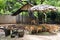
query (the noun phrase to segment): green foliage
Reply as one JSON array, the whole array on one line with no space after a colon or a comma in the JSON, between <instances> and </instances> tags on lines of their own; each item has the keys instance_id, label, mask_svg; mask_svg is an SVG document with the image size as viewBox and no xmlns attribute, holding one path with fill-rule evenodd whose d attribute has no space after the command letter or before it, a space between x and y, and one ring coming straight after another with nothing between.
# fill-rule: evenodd
<instances>
[{"instance_id":1,"label":"green foliage","mask_svg":"<svg viewBox=\"0 0 60 40\"><path fill-rule=\"evenodd\" d=\"M2 9L1 8L0 14L4 14L4 10Z\"/></svg>"},{"instance_id":2,"label":"green foliage","mask_svg":"<svg viewBox=\"0 0 60 40\"><path fill-rule=\"evenodd\" d=\"M26 4L26 2L21 2L19 0L0 0L0 14L5 14L6 13L7 14L13 13L16 12L21 6L24 6L22 4ZM43 0L43 4L48 4L48 5L52 5L57 7L60 7L60 0ZM41 0L28 0L30 2L31 1L32 2L32 5L35 2L37 3L37 6L38 4L41 4ZM34 14L37 17L36 15L38 14ZM60 12L60 9L58 8ZM21 4L21 3L23 3ZM25 0L24 0L25 1ZM25 14L24 15L25 15Z\"/></svg>"},{"instance_id":3,"label":"green foliage","mask_svg":"<svg viewBox=\"0 0 60 40\"><path fill-rule=\"evenodd\" d=\"M58 1L57 3L56 1L56 6L59 6L60 8L60 1Z\"/></svg>"},{"instance_id":4,"label":"green foliage","mask_svg":"<svg viewBox=\"0 0 60 40\"><path fill-rule=\"evenodd\" d=\"M27 16L29 15L28 12L21 12L20 15Z\"/></svg>"},{"instance_id":5,"label":"green foliage","mask_svg":"<svg viewBox=\"0 0 60 40\"><path fill-rule=\"evenodd\" d=\"M34 12L34 15L37 19L38 17L38 13L36 12Z\"/></svg>"},{"instance_id":6,"label":"green foliage","mask_svg":"<svg viewBox=\"0 0 60 40\"><path fill-rule=\"evenodd\" d=\"M60 0L45 0L43 4L47 4L55 6L60 6Z\"/></svg>"},{"instance_id":7,"label":"green foliage","mask_svg":"<svg viewBox=\"0 0 60 40\"><path fill-rule=\"evenodd\" d=\"M0 8L4 8L5 6L6 1L4 0L0 0Z\"/></svg>"}]
</instances>

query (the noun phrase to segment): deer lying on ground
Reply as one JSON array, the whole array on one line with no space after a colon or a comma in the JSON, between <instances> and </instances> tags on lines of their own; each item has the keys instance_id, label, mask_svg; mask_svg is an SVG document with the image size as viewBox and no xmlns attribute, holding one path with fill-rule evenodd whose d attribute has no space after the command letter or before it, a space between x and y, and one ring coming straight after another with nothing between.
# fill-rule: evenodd
<instances>
[{"instance_id":1,"label":"deer lying on ground","mask_svg":"<svg viewBox=\"0 0 60 40\"><path fill-rule=\"evenodd\" d=\"M36 27L32 25L30 26L26 26L25 29L29 31L31 34L35 34L36 32Z\"/></svg>"},{"instance_id":2,"label":"deer lying on ground","mask_svg":"<svg viewBox=\"0 0 60 40\"><path fill-rule=\"evenodd\" d=\"M46 25L42 25L44 26L46 30L44 30L50 33L57 33L59 29L60 28L56 25L50 25L44 24Z\"/></svg>"},{"instance_id":3,"label":"deer lying on ground","mask_svg":"<svg viewBox=\"0 0 60 40\"><path fill-rule=\"evenodd\" d=\"M42 32L42 26L38 26L36 27L37 33Z\"/></svg>"},{"instance_id":4,"label":"deer lying on ground","mask_svg":"<svg viewBox=\"0 0 60 40\"><path fill-rule=\"evenodd\" d=\"M53 33L57 33L59 29L60 28L56 25L52 25L44 24L42 25L36 26L30 25L32 26L26 26L27 31L28 30L33 34L39 33L42 32L46 32Z\"/></svg>"}]
</instances>

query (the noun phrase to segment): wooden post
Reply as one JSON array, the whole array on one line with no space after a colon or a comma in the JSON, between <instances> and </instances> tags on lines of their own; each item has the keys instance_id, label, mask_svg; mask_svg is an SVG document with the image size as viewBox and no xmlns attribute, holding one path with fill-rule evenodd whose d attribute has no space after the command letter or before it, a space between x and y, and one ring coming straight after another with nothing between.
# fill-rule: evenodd
<instances>
[{"instance_id":1,"label":"wooden post","mask_svg":"<svg viewBox=\"0 0 60 40\"><path fill-rule=\"evenodd\" d=\"M20 23L20 15L17 15L16 18L16 23Z\"/></svg>"},{"instance_id":2,"label":"wooden post","mask_svg":"<svg viewBox=\"0 0 60 40\"><path fill-rule=\"evenodd\" d=\"M22 13L22 25L23 23L23 11Z\"/></svg>"}]
</instances>

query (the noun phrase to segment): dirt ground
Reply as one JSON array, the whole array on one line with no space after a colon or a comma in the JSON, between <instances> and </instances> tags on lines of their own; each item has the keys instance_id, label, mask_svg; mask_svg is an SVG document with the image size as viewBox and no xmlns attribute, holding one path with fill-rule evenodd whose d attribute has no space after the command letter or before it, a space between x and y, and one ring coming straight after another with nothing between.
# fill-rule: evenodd
<instances>
[{"instance_id":1,"label":"dirt ground","mask_svg":"<svg viewBox=\"0 0 60 40\"><path fill-rule=\"evenodd\" d=\"M11 36L5 37L0 36L0 40L60 40L60 32L55 35L33 35L25 34L24 37L20 38L18 38L17 36L14 38L9 37Z\"/></svg>"}]
</instances>

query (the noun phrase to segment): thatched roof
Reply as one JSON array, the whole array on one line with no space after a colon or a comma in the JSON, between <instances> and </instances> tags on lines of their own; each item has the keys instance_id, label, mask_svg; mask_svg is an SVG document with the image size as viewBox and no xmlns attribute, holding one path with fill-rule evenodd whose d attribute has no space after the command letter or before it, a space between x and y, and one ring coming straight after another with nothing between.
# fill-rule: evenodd
<instances>
[{"instance_id":1,"label":"thatched roof","mask_svg":"<svg viewBox=\"0 0 60 40\"><path fill-rule=\"evenodd\" d=\"M16 16L18 14L23 11L28 11L28 8L29 10L32 6L33 8L33 5L28 3L28 4L23 5L22 7L18 9L15 13L12 14L12 16Z\"/></svg>"},{"instance_id":2,"label":"thatched roof","mask_svg":"<svg viewBox=\"0 0 60 40\"><path fill-rule=\"evenodd\" d=\"M55 6L47 5L37 5L32 7L28 10L35 11L40 11L44 12L49 11L56 11L57 10Z\"/></svg>"},{"instance_id":3,"label":"thatched roof","mask_svg":"<svg viewBox=\"0 0 60 40\"><path fill-rule=\"evenodd\" d=\"M28 11L28 10L32 11L36 11L45 12L52 11L56 11L58 9L54 6L48 5L42 5L44 4L40 5L36 5L34 6L30 4L26 4L24 5L20 8L14 13L11 15L15 16L21 12L24 11Z\"/></svg>"}]
</instances>

